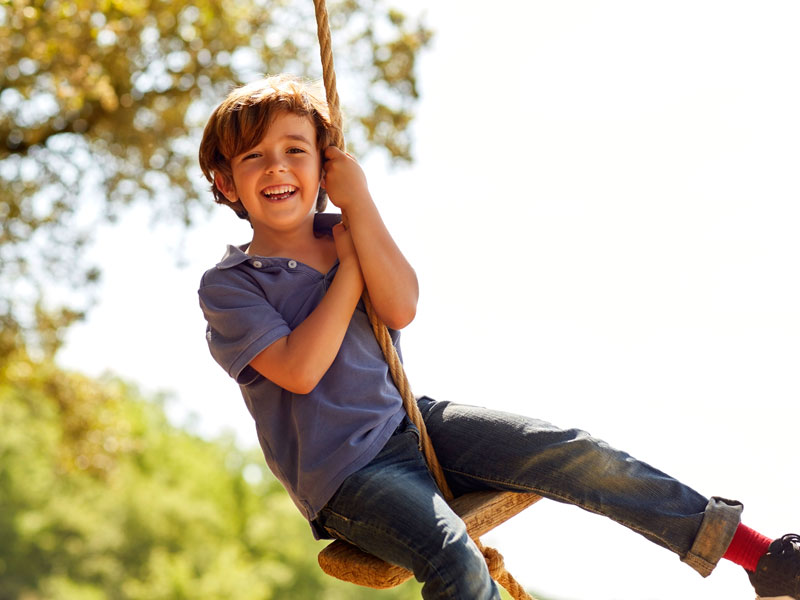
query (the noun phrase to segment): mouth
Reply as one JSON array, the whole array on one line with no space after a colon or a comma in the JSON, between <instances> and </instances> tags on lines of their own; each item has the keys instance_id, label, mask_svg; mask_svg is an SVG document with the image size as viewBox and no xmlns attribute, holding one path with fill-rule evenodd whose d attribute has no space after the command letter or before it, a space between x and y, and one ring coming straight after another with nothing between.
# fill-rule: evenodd
<instances>
[{"instance_id":1,"label":"mouth","mask_svg":"<svg viewBox=\"0 0 800 600\"><path fill-rule=\"evenodd\" d=\"M276 186L270 186L261 190L261 195L267 200L273 202L279 202L288 199L296 193L298 189L296 186L288 185L280 185Z\"/></svg>"}]
</instances>

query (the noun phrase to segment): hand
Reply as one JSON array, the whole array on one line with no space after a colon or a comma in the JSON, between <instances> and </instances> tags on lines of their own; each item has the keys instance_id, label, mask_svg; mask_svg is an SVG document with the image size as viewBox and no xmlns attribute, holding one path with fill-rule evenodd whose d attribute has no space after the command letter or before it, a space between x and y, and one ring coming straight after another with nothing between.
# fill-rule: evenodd
<instances>
[{"instance_id":1,"label":"hand","mask_svg":"<svg viewBox=\"0 0 800 600\"><path fill-rule=\"evenodd\" d=\"M358 163L353 156L340 150L333 145L324 150L323 177L322 184L333 204L344 211L352 205L370 197L368 189L366 176Z\"/></svg>"}]
</instances>

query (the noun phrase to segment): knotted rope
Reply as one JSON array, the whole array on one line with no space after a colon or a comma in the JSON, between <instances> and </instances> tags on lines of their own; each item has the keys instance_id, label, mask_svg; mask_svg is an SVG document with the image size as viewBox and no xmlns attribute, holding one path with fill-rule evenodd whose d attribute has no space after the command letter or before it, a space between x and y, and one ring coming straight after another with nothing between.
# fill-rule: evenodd
<instances>
[{"instance_id":1,"label":"knotted rope","mask_svg":"<svg viewBox=\"0 0 800 600\"><path fill-rule=\"evenodd\" d=\"M422 450L429 469L446 502L452 501L454 496L445 478L443 470L437 458L423 419L403 367L386 326L381 321L374 309L366 289L362 298L375 335L388 366L393 380L402 398L404 407L411 421L419 430ZM324 84L333 132L333 144L344 151L344 138L342 130L342 119L334 69L328 13L325 0L314 0ZM485 547L478 538L473 540L485 557L491 576L509 592L515 600L534 600L505 568L502 556L496 549ZM347 227L347 216L343 214L343 221Z\"/></svg>"},{"instance_id":2,"label":"knotted rope","mask_svg":"<svg viewBox=\"0 0 800 600\"><path fill-rule=\"evenodd\" d=\"M514 600L533 600L518 581L506 570L502 554L494 548L484 546L480 539L474 538L473 540L483 555L492 578L508 591Z\"/></svg>"}]
</instances>

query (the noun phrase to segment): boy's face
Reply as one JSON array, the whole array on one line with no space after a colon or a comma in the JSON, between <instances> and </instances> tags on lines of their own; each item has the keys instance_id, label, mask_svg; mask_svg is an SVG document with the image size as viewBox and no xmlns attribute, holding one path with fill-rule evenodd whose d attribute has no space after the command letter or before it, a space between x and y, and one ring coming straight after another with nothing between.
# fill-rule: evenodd
<instances>
[{"instance_id":1,"label":"boy's face","mask_svg":"<svg viewBox=\"0 0 800 600\"><path fill-rule=\"evenodd\" d=\"M310 118L286 112L276 114L260 143L231 159L233 182L220 181L218 187L229 200L240 199L248 213L254 228L263 227L275 230L285 230L297 226L314 211L319 188L321 172L321 156L317 148L315 128Z\"/></svg>"}]
</instances>

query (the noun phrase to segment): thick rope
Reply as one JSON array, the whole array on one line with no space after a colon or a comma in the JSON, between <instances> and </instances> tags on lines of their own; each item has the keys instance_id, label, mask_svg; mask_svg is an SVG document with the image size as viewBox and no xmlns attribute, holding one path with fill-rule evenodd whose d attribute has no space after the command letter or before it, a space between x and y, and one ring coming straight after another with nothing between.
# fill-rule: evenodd
<instances>
[{"instance_id":1,"label":"thick rope","mask_svg":"<svg viewBox=\"0 0 800 600\"><path fill-rule=\"evenodd\" d=\"M437 459L409 383L388 331L375 312L365 289L363 300L375 334L391 373L394 382L403 400L404 407L410 419L419 430L423 453L436 482L446 500L453 500L453 495L445 479L443 471ZM325 0L314 0L317 24L324 84L334 136L333 144L344 150L344 139L342 131L342 119L334 69L328 14ZM343 214L343 221L347 227L347 216Z\"/></svg>"},{"instance_id":2,"label":"thick rope","mask_svg":"<svg viewBox=\"0 0 800 600\"><path fill-rule=\"evenodd\" d=\"M420 442L425 459L437 485L446 501L450 503L454 496L445 478L443 470L437 458L423 419L401 362L394 346L387 328L381 321L374 309L365 289L363 299L374 333L388 365L393 380L402 398L404 407L411 421L420 430Z\"/></svg>"},{"instance_id":3,"label":"thick rope","mask_svg":"<svg viewBox=\"0 0 800 600\"><path fill-rule=\"evenodd\" d=\"M344 142L342 120L334 67L328 13L325 0L314 0L321 61L323 72L323 79L333 132L332 144L341 150L345 149Z\"/></svg>"},{"instance_id":4,"label":"thick rope","mask_svg":"<svg viewBox=\"0 0 800 600\"><path fill-rule=\"evenodd\" d=\"M404 407L411 421L419 430L422 450L431 473L445 500L450 502L454 496L445 478L443 470L437 458L423 419L403 367L386 326L381 321L374 309L366 289L362 298L375 335L389 368L393 380L402 398ZM344 151L344 138L342 130L342 119L334 69L329 22L325 0L314 0L324 84L333 132L333 144ZM514 600L533 600L530 596L505 568L502 556L496 549L485 547L477 537L474 541L485 558L492 577L509 592ZM347 227L347 216L343 214L343 222Z\"/></svg>"},{"instance_id":5,"label":"thick rope","mask_svg":"<svg viewBox=\"0 0 800 600\"><path fill-rule=\"evenodd\" d=\"M437 458L415 398L411 392L410 385L387 328L380 320L374 310L366 290L364 290L363 300L375 335L382 350L395 384L403 399L404 407L410 419L419 429L423 453L436 482L446 501L450 502L454 496L445 479L443 470ZM483 555L492 578L507 590L514 600L534 600L505 568L503 557L496 549L483 545L479 538L472 538Z\"/></svg>"},{"instance_id":6,"label":"thick rope","mask_svg":"<svg viewBox=\"0 0 800 600\"><path fill-rule=\"evenodd\" d=\"M534 600L512 575L506 570L503 557L496 549L484 546L479 539L474 539L474 541L483 555L492 578L505 588L514 600Z\"/></svg>"}]
</instances>

